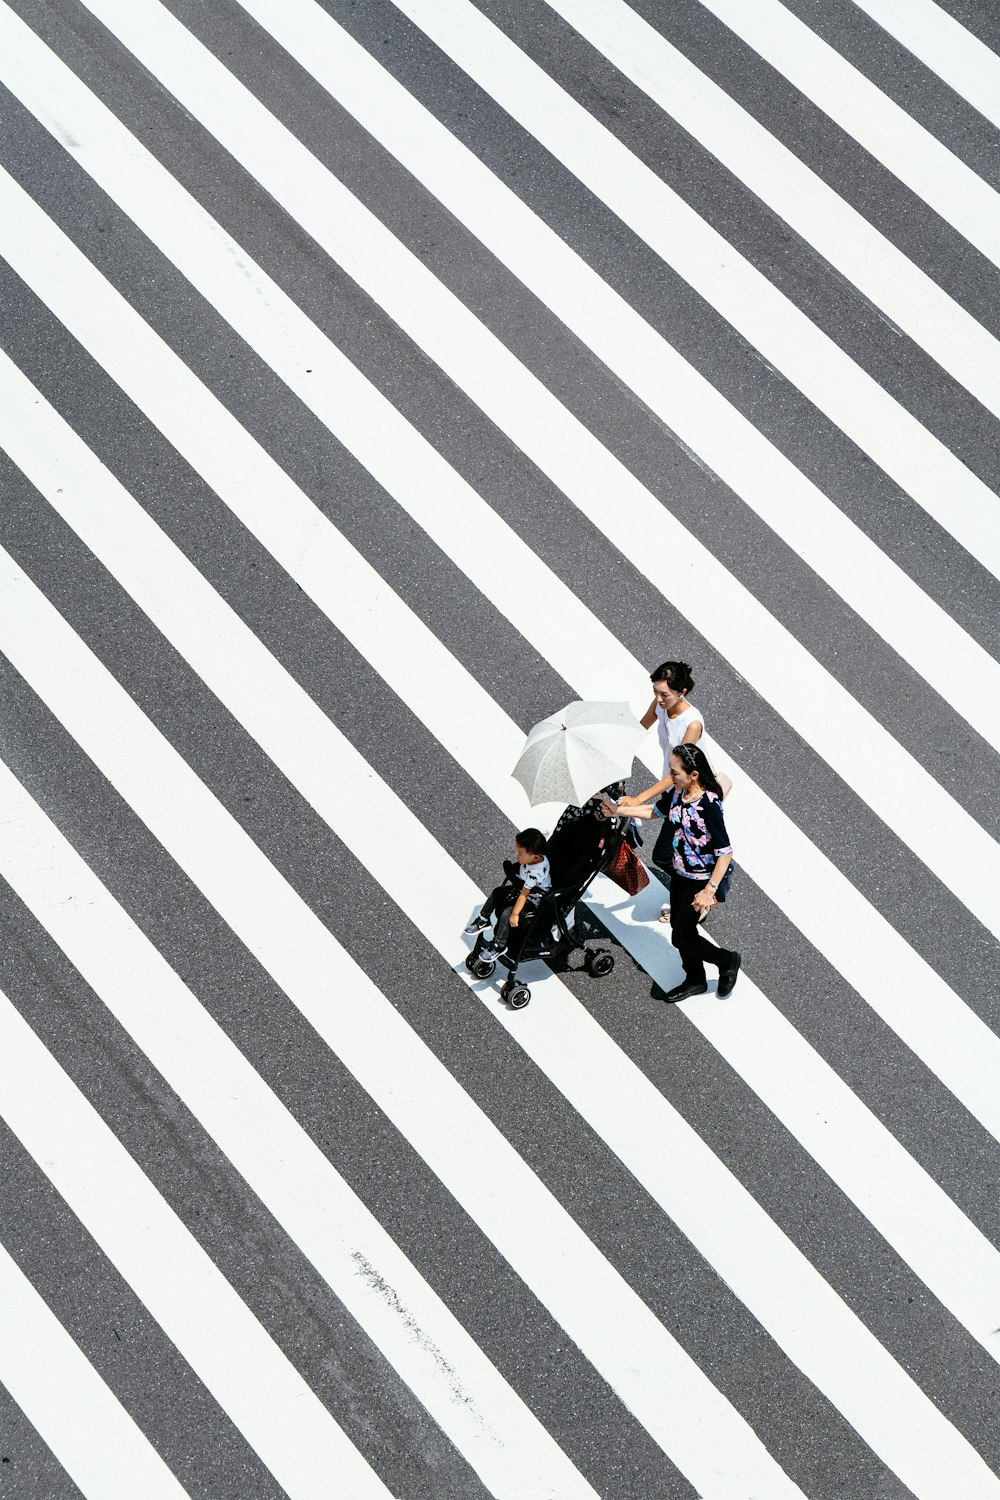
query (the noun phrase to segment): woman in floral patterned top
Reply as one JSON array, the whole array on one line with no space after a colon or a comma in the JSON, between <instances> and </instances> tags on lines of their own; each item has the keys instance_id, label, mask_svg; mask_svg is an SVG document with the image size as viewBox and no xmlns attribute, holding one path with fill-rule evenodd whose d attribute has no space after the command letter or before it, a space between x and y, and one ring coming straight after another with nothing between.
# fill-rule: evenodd
<instances>
[{"instance_id":1,"label":"woman in floral patterned top","mask_svg":"<svg viewBox=\"0 0 1000 1500\"><path fill-rule=\"evenodd\" d=\"M665 818L665 825L653 850L653 863L670 873L671 940L680 953L686 980L667 993L666 1000L674 1002L708 991L704 964L708 962L719 967L718 995L725 997L733 991L741 961L740 954L717 948L706 940L698 928L699 917L725 898L732 856L722 808L722 790L702 750L695 745L681 744L674 749L670 758L671 787L652 805L622 808L622 812L639 819ZM606 805L617 813L618 803Z\"/></svg>"}]
</instances>

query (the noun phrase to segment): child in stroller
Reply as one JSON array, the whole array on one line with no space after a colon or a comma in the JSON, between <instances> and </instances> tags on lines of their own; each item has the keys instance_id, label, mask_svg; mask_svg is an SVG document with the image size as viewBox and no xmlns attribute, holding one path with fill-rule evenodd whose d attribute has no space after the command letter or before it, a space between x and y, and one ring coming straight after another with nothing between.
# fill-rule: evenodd
<instances>
[{"instance_id":1,"label":"child in stroller","mask_svg":"<svg viewBox=\"0 0 1000 1500\"><path fill-rule=\"evenodd\" d=\"M575 932L575 907L592 880L613 859L628 829L628 819L609 817L598 794L581 807L567 808L547 844L538 830L524 830L514 840L518 863L503 862L507 880L495 889L464 931L477 937L465 965L479 979L489 978L498 962L509 971L500 993L514 1010L530 1001L530 989L517 979L517 968L522 959L545 958L582 951L591 976L606 975L614 966L614 955L607 949L586 948ZM495 912L502 914L491 941L484 935ZM604 792L620 796L623 787L619 783ZM534 851L534 858L528 862L526 879L523 854ZM524 842L529 834L537 835L538 841Z\"/></svg>"},{"instance_id":2,"label":"child in stroller","mask_svg":"<svg viewBox=\"0 0 1000 1500\"><path fill-rule=\"evenodd\" d=\"M534 915L543 894L551 889L550 863L546 856L546 839L539 829L529 827L515 835L514 848L516 864L504 860L506 880L492 891L480 911L465 927L466 934L484 933L495 917L495 928L492 938L483 940L479 950L485 957L495 959L509 945L511 929L518 928L526 907L530 908L529 915Z\"/></svg>"}]
</instances>

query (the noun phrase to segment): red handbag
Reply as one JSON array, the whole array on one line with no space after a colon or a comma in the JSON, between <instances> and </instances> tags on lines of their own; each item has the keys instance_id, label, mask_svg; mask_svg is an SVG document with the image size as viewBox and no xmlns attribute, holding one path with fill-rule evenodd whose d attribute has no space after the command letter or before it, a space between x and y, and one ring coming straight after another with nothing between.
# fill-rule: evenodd
<instances>
[{"instance_id":1,"label":"red handbag","mask_svg":"<svg viewBox=\"0 0 1000 1500\"><path fill-rule=\"evenodd\" d=\"M635 895L649 884L650 876L627 839L623 838L615 854L604 870L607 877L631 895Z\"/></svg>"}]
</instances>

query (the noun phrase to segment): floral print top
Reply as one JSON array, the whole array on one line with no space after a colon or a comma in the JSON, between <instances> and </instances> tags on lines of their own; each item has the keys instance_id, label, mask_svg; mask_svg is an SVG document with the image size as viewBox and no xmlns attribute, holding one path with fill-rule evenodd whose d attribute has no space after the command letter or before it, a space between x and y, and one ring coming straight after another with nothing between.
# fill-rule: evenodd
<instances>
[{"instance_id":1,"label":"floral print top","mask_svg":"<svg viewBox=\"0 0 1000 1500\"><path fill-rule=\"evenodd\" d=\"M706 790L695 803L684 803L680 790L673 788L659 799L656 805L657 811L666 821L653 852L653 861L660 867L690 879L703 880L709 879L718 857L733 853L725 825L721 801L715 793Z\"/></svg>"}]
</instances>

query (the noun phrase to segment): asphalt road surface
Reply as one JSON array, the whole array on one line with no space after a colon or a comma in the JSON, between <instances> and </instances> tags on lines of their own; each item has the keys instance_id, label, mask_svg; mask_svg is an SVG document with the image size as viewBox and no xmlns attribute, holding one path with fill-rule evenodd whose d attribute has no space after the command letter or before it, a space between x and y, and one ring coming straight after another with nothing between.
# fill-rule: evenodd
<instances>
[{"instance_id":1,"label":"asphalt road surface","mask_svg":"<svg viewBox=\"0 0 1000 1500\"><path fill-rule=\"evenodd\" d=\"M0 0L0 1500L695 1500L1000 1500L1000 9L985 0L307 0ZM680 974L655 879L636 900L601 878L576 912L579 934L617 959L603 980L571 961L526 966L532 1003L517 1012L466 970L464 926L531 813L510 772L528 727L576 697L648 705L650 668L667 657L692 662L709 758L732 776L733 890L708 930L745 965L733 995L663 1003ZM648 787L662 765L651 734L630 786Z\"/></svg>"}]
</instances>

